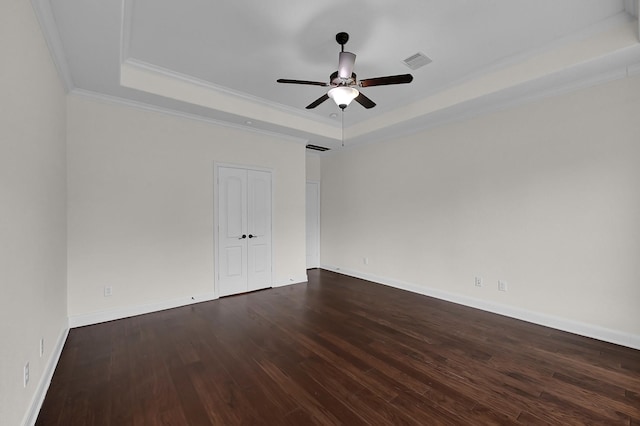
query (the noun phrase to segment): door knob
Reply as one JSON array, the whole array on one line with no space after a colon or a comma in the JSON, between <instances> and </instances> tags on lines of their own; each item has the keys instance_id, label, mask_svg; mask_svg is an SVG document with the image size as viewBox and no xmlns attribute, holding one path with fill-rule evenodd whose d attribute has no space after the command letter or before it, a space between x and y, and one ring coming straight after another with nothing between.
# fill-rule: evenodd
<instances>
[{"instance_id":1,"label":"door knob","mask_svg":"<svg viewBox=\"0 0 640 426\"><path fill-rule=\"evenodd\" d=\"M242 236L237 239L244 239L248 237L246 236L248 235L244 234Z\"/></svg>"},{"instance_id":2,"label":"door knob","mask_svg":"<svg viewBox=\"0 0 640 426\"><path fill-rule=\"evenodd\" d=\"M249 234L249 238L256 238L258 237L251 234Z\"/></svg>"}]
</instances>

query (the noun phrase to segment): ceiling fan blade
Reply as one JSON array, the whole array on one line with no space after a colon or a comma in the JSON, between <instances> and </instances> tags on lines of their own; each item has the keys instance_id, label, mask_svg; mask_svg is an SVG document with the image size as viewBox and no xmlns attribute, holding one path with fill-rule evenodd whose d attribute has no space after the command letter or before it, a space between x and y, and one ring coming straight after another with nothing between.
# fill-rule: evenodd
<instances>
[{"instance_id":1,"label":"ceiling fan blade","mask_svg":"<svg viewBox=\"0 0 640 426\"><path fill-rule=\"evenodd\" d=\"M355 63L356 55L350 52L343 52L345 51L339 53L338 76L343 79L347 79L351 77Z\"/></svg>"},{"instance_id":2,"label":"ceiling fan blade","mask_svg":"<svg viewBox=\"0 0 640 426\"><path fill-rule=\"evenodd\" d=\"M365 87L385 85L401 84L410 83L413 79L412 74L401 74L403 75L398 75L382 77L366 79L360 81L359 84L361 87Z\"/></svg>"},{"instance_id":3,"label":"ceiling fan blade","mask_svg":"<svg viewBox=\"0 0 640 426\"><path fill-rule=\"evenodd\" d=\"M306 85L310 85L323 86L325 87L330 85L328 83L311 81L302 80L282 79L278 79L277 82L280 83L299 84Z\"/></svg>"},{"instance_id":4,"label":"ceiling fan blade","mask_svg":"<svg viewBox=\"0 0 640 426\"><path fill-rule=\"evenodd\" d=\"M360 92L359 94L354 100L359 103L364 107L368 109L375 107L376 105L373 101Z\"/></svg>"},{"instance_id":5,"label":"ceiling fan blade","mask_svg":"<svg viewBox=\"0 0 640 426\"><path fill-rule=\"evenodd\" d=\"M329 95L325 94L307 106L306 109L312 109L316 107L328 99L329 99Z\"/></svg>"}]
</instances>

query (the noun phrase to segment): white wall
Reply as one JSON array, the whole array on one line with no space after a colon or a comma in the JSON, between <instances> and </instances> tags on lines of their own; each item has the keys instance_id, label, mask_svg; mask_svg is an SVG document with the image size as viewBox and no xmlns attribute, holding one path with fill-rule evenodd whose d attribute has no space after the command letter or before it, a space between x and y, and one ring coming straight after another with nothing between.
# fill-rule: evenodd
<instances>
[{"instance_id":1,"label":"white wall","mask_svg":"<svg viewBox=\"0 0 640 426\"><path fill-rule=\"evenodd\" d=\"M309 181L315 181L319 182L321 179L321 164L320 155L315 153L311 153L307 152L306 157L306 179Z\"/></svg>"},{"instance_id":2,"label":"white wall","mask_svg":"<svg viewBox=\"0 0 640 426\"><path fill-rule=\"evenodd\" d=\"M29 1L7 0L0 3L0 117L0 382L0 424L17 425L26 420L33 402L44 385L47 369L52 366L56 344L62 341L66 331L66 248L65 95ZM30 365L30 383L23 388L23 367L27 361ZM43 358L38 354L41 337L45 342Z\"/></svg>"},{"instance_id":3,"label":"white wall","mask_svg":"<svg viewBox=\"0 0 640 426\"><path fill-rule=\"evenodd\" d=\"M68 96L69 264L69 313L72 325L103 317L91 316L104 311L109 313L140 312L140 307L170 305L183 301L202 300L212 296L214 281L214 161L269 168L274 172L273 234L274 282L279 285L306 280L305 256L305 148L302 142L282 141L275 137L154 112L140 110L77 96ZM103 297L103 286L113 286L113 296Z\"/></svg>"},{"instance_id":4,"label":"white wall","mask_svg":"<svg viewBox=\"0 0 640 426\"><path fill-rule=\"evenodd\" d=\"M640 166L640 77L632 77L525 105L384 143L359 147L337 155L322 156L322 263L327 267L477 306L494 307L496 311L563 325L640 347ZM497 280L507 280L508 292L497 292ZM474 276L484 278L483 288L474 287ZM365 265L362 258L368 256L370 263Z\"/></svg>"}]
</instances>

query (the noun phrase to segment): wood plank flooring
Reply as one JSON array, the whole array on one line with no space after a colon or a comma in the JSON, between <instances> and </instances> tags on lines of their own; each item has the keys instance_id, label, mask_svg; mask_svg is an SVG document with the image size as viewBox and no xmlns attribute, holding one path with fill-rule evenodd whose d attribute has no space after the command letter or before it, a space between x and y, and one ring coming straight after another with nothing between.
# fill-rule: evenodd
<instances>
[{"instance_id":1,"label":"wood plank flooring","mask_svg":"<svg viewBox=\"0 0 640 426\"><path fill-rule=\"evenodd\" d=\"M605 343L321 270L309 270L309 283L267 290L71 330L38 419L37 425L310 425L315 424L430 425L533 424L584 425L640 425L640 351Z\"/></svg>"}]
</instances>

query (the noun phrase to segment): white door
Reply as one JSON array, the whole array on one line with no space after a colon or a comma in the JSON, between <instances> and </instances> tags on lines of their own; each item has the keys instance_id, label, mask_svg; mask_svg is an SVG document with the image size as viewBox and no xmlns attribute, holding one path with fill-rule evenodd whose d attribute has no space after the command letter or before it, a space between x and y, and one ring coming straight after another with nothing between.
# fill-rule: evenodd
<instances>
[{"instance_id":1,"label":"white door","mask_svg":"<svg viewBox=\"0 0 640 426\"><path fill-rule=\"evenodd\" d=\"M218 167L218 212L217 216L218 238L217 264L218 268L218 296L224 296L271 287L271 172L225 167Z\"/></svg>"},{"instance_id":2,"label":"white door","mask_svg":"<svg viewBox=\"0 0 640 426\"><path fill-rule=\"evenodd\" d=\"M271 199L271 172L248 170L248 224L247 228L248 236L248 280L247 292L272 286L271 267L271 216L272 212Z\"/></svg>"},{"instance_id":3,"label":"white door","mask_svg":"<svg viewBox=\"0 0 640 426\"><path fill-rule=\"evenodd\" d=\"M320 266L320 212L320 203L319 182L307 182L306 187L306 264L307 269L312 268L316 268Z\"/></svg>"},{"instance_id":4,"label":"white door","mask_svg":"<svg viewBox=\"0 0 640 426\"><path fill-rule=\"evenodd\" d=\"M247 240L247 170L221 167L218 170L218 272L219 296L223 296L247 291L247 253L248 249Z\"/></svg>"}]
</instances>

